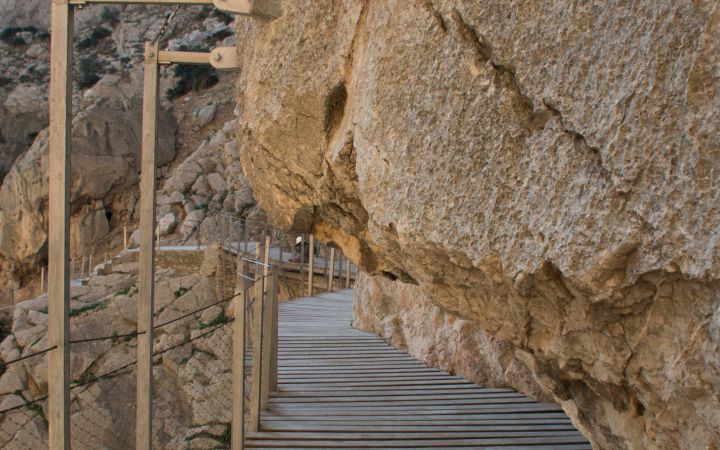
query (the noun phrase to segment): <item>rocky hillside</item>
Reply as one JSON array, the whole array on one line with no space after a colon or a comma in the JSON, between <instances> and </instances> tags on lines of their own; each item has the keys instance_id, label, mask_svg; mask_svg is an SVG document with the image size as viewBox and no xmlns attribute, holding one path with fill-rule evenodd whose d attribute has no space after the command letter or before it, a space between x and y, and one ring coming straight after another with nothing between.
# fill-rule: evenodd
<instances>
[{"instance_id":1,"label":"rocky hillside","mask_svg":"<svg viewBox=\"0 0 720 450\"><path fill-rule=\"evenodd\" d=\"M153 436L155 448L225 448L229 437L230 401L227 392L231 391L232 332L228 323L232 310L227 303L206 308L227 297L217 289L218 249L212 248L181 265L175 257L169 267L160 260L156 288L156 323L161 324L190 315L158 329L155 336L154 393L155 415ZM73 286L70 314L71 338L76 341L71 348L72 405L71 410L73 449L125 449L134 447L136 380L136 339L133 335L137 327L137 262L123 253L103 275L90 277L86 286ZM14 308L12 331L0 344L0 360L5 362L47 348L47 294L21 303ZM46 356L40 355L0 368L0 411L47 395L48 379ZM14 449L47 447L47 408L41 403L31 407L23 407L2 415L0 423L0 447Z\"/></svg>"},{"instance_id":2,"label":"rocky hillside","mask_svg":"<svg viewBox=\"0 0 720 450\"><path fill-rule=\"evenodd\" d=\"M79 11L76 20L75 88L73 130L73 168L71 238L71 257L77 259L76 267L92 254L98 262L107 250L117 250L123 243L122 230L127 225L132 233L138 221L137 215L141 122L143 42L156 38L171 9L156 7L129 7L92 6ZM0 294L0 304L34 297L39 293L41 267L46 265L47 251L47 101L48 63L47 2L34 1L0 6L0 24L8 24L0 30L0 63L4 76L0 83L0 180L0 283L9 287ZM242 174L235 138L234 77L203 67L178 66L161 70L162 107L159 126L159 216L163 240L169 244L211 239L218 234L217 225L211 218L222 210L241 217L263 215L254 206L252 194ZM179 9L163 37L163 49L207 50L220 45L233 45L232 18L211 8L192 7Z\"/></svg>"},{"instance_id":3,"label":"rocky hillside","mask_svg":"<svg viewBox=\"0 0 720 450\"><path fill-rule=\"evenodd\" d=\"M445 313L457 315L510 347L548 395L557 400L598 448L712 448L720 445L720 347L720 252L718 234L720 227L720 79L719 75L720 7L716 1L646 1L609 5L603 2L430 0L375 2L370 1L283 2L283 16L273 21L240 20L237 29L244 69L239 82L239 146L241 159L260 205L284 228L314 233L337 244L368 273L416 286ZM383 315L407 306L399 304L370 313Z\"/></svg>"}]
</instances>

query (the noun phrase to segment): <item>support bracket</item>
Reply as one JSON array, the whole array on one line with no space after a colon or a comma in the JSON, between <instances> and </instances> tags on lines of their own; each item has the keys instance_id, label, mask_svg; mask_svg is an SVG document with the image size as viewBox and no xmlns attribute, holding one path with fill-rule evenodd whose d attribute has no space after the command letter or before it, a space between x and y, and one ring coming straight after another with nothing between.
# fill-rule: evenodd
<instances>
[{"instance_id":1,"label":"support bracket","mask_svg":"<svg viewBox=\"0 0 720 450\"><path fill-rule=\"evenodd\" d=\"M210 53L200 52L166 51L160 51L158 57L158 64L162 65L179 64L204 65L211 65L216 69L220 71L229 71L236 70L240 68L236 47L219 47L214 49Z\"/></svg>"}]
</instances>

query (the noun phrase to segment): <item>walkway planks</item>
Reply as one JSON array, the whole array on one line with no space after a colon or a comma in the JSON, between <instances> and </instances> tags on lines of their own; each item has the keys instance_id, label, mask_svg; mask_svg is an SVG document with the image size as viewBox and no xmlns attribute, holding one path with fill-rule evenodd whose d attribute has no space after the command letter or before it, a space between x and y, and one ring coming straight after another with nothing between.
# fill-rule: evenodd
<instances>
[{"instance_id":1,"label":"walkway planks","mask_svg":"<svg viewBox=\"0 0 720 450\"><path fill-rule=\"evenodd\" d=\"M378 337L351 328L352 290L346 290L297 300L280 306L279 331L279 392L270 396L269 412L262 412L261 431L247 435L245 447L278 449L339 448L462 448L591 449L589 442L578 433L562 410L555 404L538 403L510 389L482 388L463 379L426 366L404 353L391 347Z\"/></svg>"}]
</instances>

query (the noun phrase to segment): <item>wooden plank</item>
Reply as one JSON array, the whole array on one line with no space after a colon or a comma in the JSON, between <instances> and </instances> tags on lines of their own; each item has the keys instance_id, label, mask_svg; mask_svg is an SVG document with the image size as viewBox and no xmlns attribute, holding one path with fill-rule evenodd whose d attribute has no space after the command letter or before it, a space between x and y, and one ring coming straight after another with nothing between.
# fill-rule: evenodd
<instances>
[{"instance_id":1,"label":"wooden plank","mask_svg":"<svg viewBox=\"0 0 720 450\"><path fill-rule=\"evenodd\" d=\"M311 432L301 431L272 431L264 430L260 433L256 432L247 434L249 439L276 440L322 440L326 439L339 440L396 440L461 439L509 439L510 432L504 431L483 431L476 429L472 430L428 430L422 433L410 434L402 432L392 431L379 432L375 431L330 431L326 432L316 431ZM516 428L511 433L512 439L530 437L548 438L552 441L556 438L579 438L584 440L576 430L525 430ZM557 439L560 441L565 439Z\"/></svg>"},{"instance_id":2,"label":"wooden plank","mask_svg":"<svg viewBox=\"0 0 720 450\"><path fill-rule=\"evenodd\" d=\"M54 0L51 4L51 44L49 165L48 171L49 207L48 255L49 264L48 311L48 344L55 347L48 355L48 388L49 448L54 449L70 450L70 394L69 329L70 279L68 271L69 243L69 224L71 173L71 161L70 157L72 104L73 10L65 0Z\"/></svg>"},{"instance_id":3,"label":"wooden plank","mask_svg":"<svg viewBox=\"0 0 720 450\"><path fill-rule=\"evenodd\" d=\"M263 413L262 430L248 436L247 447L268 448L479 448L531 446L535 448L590 448L587 440L578 433L557 404L538 403L508 388L481 388L453 375L426 366L403 352L391 347L378 337L351 329L352 291L346 290L293 301L280 307L279 364L279 392L269 397L269 411Z\"/></svg>"},{"instance_id":4,"label":"wooden plank","mask_svg":"<svg viewBox=\"0 0 720 450\"><path fill-rule=\"evenodd\" d=\"M137 361L136 445L137 450L152 450L152 377L153 331L155 255L153 236L155 229L156 164L158 85L158 54L157 43L148 42L145 47L144 81L140 197L140 231L138 313Z\"/></svg>"},{"instance_id":5,"label":"wooden plank","mask_svg":"<svg viewBox=\"0 0 720 450\"><path fill-rule=\"evenodd\" d=\"M383 440L344 440L340 439L306 440L301 441L277 439L262 439L248 440L246 443L248 448L276 448L291 445L297 448L386 448L389 446L396 447L428 448L477 447L487 448L491 446L512 446L535 445L543 444L553 446L558 446L566 444L586 444L587 440L583 437L569 436L545 437L515 437L510 436L503 438L442 439L398 440L390 442Z\"/></svg>"}]
</instances>

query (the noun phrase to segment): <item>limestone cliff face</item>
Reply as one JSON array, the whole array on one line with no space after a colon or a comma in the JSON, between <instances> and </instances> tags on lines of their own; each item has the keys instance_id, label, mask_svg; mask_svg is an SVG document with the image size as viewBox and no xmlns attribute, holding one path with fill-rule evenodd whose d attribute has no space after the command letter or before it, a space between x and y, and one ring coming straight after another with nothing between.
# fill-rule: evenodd
<instances>
[{"instance_id":1,"label":"limestone cliff face","mask_svg":"<svg viewBox=\"0 0 720 450\"><path fill-rule=\"evenodd\" d=\"M521 360L515 357L513 345L490 336L473 322L442 310L419 287L397 281L393 281L381 276L372 277L364 274L359 274L354 287L355 292L353 306L353 327L380 335L395 347L405 349L412 355L430 365L461 376L485 387L511 387L528 394L538 401L550 401L548 395Z\"/></svg>"},{"instance_id":2,"label":"limestone cliff face","mask_svg":"<svg viewBox=\"0 0 720 450\"><path fill-rule=\"evenodd\" d=\"M719 75L720 7L716 1L641 1L610 6L604 2L464 0L370 1L297 1L283 3L283 16L271 21L241 20L237 28L244 69L239 82L241 159L258 201L283 227L316 232L323 240L335 242L367 272L418 285L443 309L473 322L488 333L508 343L599 448L699 448L720 446L720 348L720 208L720 82Z\"/></svg>"}]
</instances>

